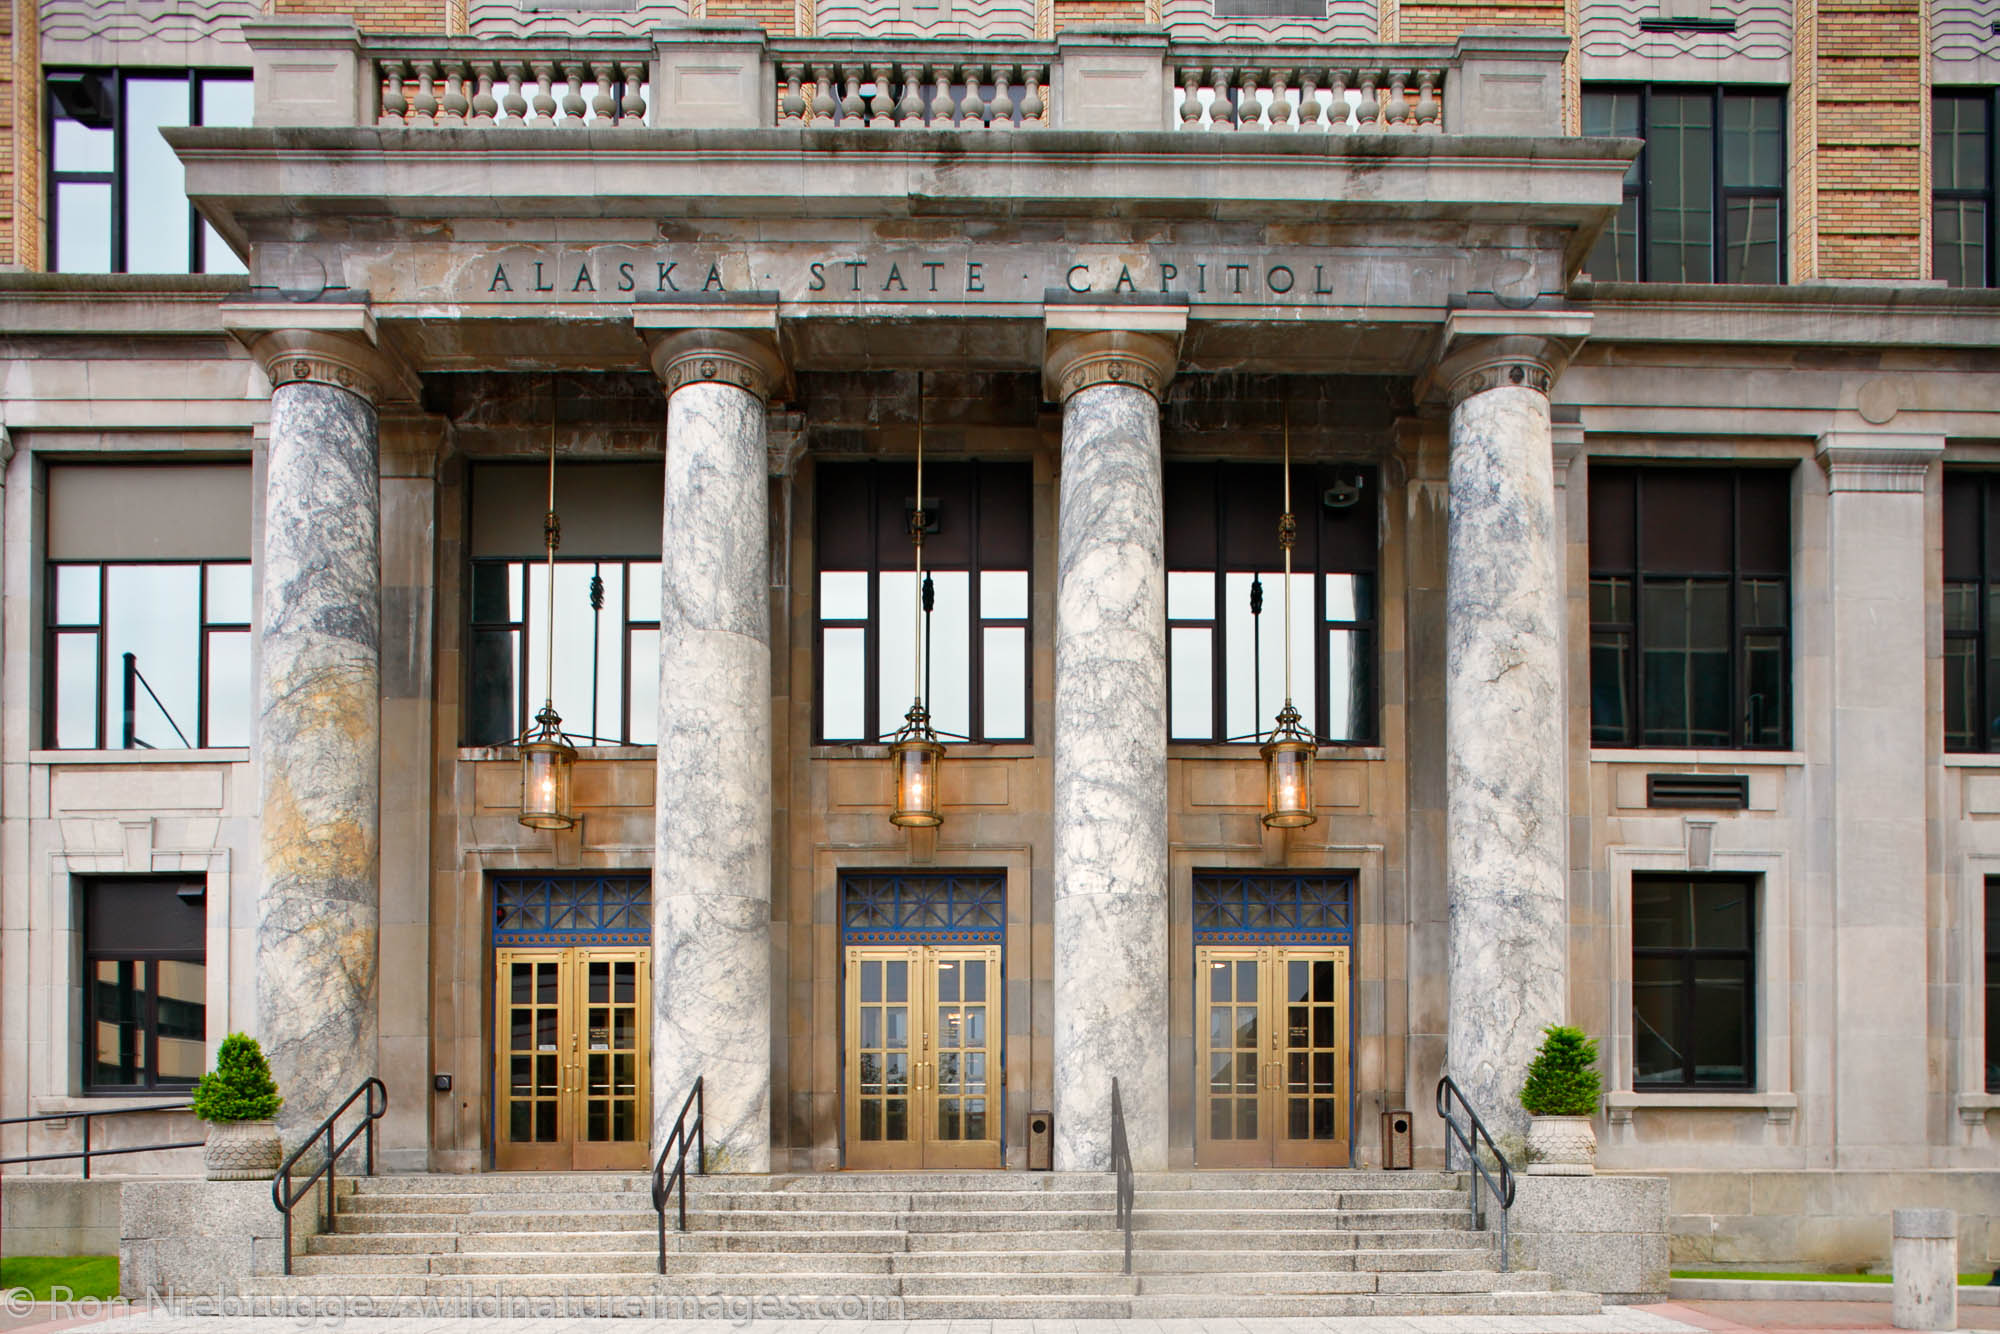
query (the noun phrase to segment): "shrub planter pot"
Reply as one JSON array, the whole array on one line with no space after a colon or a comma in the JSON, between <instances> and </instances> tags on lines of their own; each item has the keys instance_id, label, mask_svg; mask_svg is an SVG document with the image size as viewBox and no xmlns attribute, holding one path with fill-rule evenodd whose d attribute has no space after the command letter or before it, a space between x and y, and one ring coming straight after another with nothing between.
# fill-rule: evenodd
<instances>
[{"instance_id":1,"label":"shrub planter pot","mask_svg":"<svg viewBox=\"0 0 2000 1334\"><path fill-rule=\"evenodd\" d=\"M209 1181L268 1180L275 1176L282 1159L282 1147L275 1120L210 1123L204 1147L205 1176Z\"/></svg>"},{"instance_id":2,"label":"shrub planter pot","mask_svg":"<svg viewBox=\"0 0 2000 1334\"><path fill-rule=\"evenodd\" d=\"M1592 1118L1588 1116L1548 1116L1536 1115L1531 1117L1526 1142L1528 1160L1524 1170L1529 1175L1578 1176L1594 1175L1596 1140Z\"/></svg>"}]
</instances>

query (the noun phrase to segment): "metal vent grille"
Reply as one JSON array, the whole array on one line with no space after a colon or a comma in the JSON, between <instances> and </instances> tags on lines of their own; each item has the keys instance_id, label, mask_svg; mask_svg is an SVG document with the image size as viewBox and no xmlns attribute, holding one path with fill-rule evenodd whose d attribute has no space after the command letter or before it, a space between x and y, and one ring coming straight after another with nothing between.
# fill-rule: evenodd
<instances>
[{"instance_id":1,"label":"metal vent grille","mask_svg":"<svg viewBox=\"0 0 2000 1334\"><path fill-rule=\"evenodd\" d=\"M1647 774L1647 805L1651 808L1741 810L1749 808L1749 782L1748 775L1667 773Z\"/></svg>"}]
</instances>

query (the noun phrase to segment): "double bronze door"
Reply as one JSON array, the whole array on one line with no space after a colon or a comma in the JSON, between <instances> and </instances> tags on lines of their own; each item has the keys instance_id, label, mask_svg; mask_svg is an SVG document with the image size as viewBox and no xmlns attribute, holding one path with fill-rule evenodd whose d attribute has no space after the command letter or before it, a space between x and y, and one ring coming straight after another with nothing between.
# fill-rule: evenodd
<instances>
[{"instance_id":1,"label":"double bronze door","mask_svg":"<svg viewBox=\"0 0 2000 1334\"><path fill-rule=\"evenodd\" d=\"M651 1010L648 948L573 948L496 950L496 1085L498 1096L494 1165L500 1170L627 1170L647 1168L650 1137L649 1046Z\"/></svg>"},{"instance_id":2,"label":"double bronze door","mask_svg":"<svg viewBox=\"0 0 2000 1334\"><path fill-rule=\"evenodd\" d=\"M1212 946L1197 948L1197 1021L1200 1050L1197 1089L1197 1164L1204 1167L1346 1166L1349 1162L1349 947Z\"/></svg>"},{"instance_id":3,"label":"double bronze door","mask_svg":"<svg viewBox=\"0 0 2000 1334\"><path fill-rule=\"evenodd\" d=\"M846 948L845 1067L845 1163L855 1169L971 1169L1000 1167L1001 952L999 946L853 946Z\"/></svg>"}]
</instances>

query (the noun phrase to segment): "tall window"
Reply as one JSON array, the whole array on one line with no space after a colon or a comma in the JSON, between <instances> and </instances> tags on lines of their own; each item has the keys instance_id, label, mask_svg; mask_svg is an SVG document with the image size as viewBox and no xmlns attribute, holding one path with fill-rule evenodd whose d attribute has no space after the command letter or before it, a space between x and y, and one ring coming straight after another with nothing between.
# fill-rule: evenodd
<instances>
[{"instance_id":1,"label":"tall window","mask_svg":"<svg viewBox=\"0 0 2000 1334\"><path fill-rule=\"evenodd\" d=\"M193 1084L205 1068L205 923L203 881L149 876L81 880L85 981L83 1084L92 1091L138 1091Z\"/></svg>"},{"instance_id":2,"label":"tall window","mask_svg":"<svg viewBox=\"0 0 2000 1334\"><path fill-rule=\"evenodd\" d=\"M1987 877L1984 886L1985 1019L1985 1087L1988 1092L2000 1092L2000 877Z\"/></svg>"},{"instance_id":3,"label":"tall window","mask_svg":"<svg viewBox=\"0 0 2000 1334\"><path fill-rule=\"evenodd\" d=\"M1587 267L1599 281L1776 283L1784 281L1783 259L1786 114L1783 92L1668 85L1587 88L1582 96L1583 131L1588 136L1643 137L1647 145L1626 174L1623 206L1593 248Z\"/></svg>"},{"instance_id":4,"label":"tall window","mask_svg":"<svg viewBox=\"0 0 2000 1334\"><path fill-rule=\"evenodd\" d=\"M1638 1089L1750 1087L1754 1080L1754 991L1755 881L1741 876L1635 876L1632 885L1633 928L1634 1087Z\"/></svg>"},{"instance_id":5,"label":"tall window","mask_svg":"<svg viewBox=\"0 0 2000 1334\"><path fill-rule=\"evenodd\" d=\"M249 561L249 473L242 466L54 466L49 471L48 567L45 592L47 743L61 749L167 749L248 746L250 737L251 568Z\"/></svg>"},{"instance_id":6,"label":"tall window","mask_svg":"<svg viewBox=\"0 0 2000 1334\"><path fill-rule=\"evenodd\" d=\"M1590 504L1592 740L1596 745L1783 749L1790 744L1790 473L1784 469L1639 468L1593 463L1590 473Z\"/></svg>"},{"instance_id":7,"label":"tall window","mask_svg":"<svg viewBox=\"0 0 2000 1334\"><path fill-rule=\"evenodd\" d=\"M929 614L920 614L909 523L916 504L913 463L821 463L816 471L818 734L823 742L874 741L896 730L914 697L918 635L924 636L926 690L933 725L947 740L1020 741L1030 737L1030 559L1032 547L1031 472L1028 464L969 461L925 464L925 572L932 585Z\"/></svg>"},{"instance_id":8,"label":"tall window","mask_svg":"<svg viewBox=\"0 0 2000 1334\"><path fill-rule=\"evenodd\" d=\"M159 131L192 125L243 126L251 123L252 85L247 73L128 70L68 70L48 73L50 266L53 271L84 273L133 272L244 272L243 265L210 226L198 219L186 196L182 165Z\"/></svg>"},{"instance_id":9,"label":"tall window","mask_svg":"<svg viewBox=\"0 0 2000 1334\"><path fill-rule=\"evenodd\" d=\"M648 745L657 743L660 646L662 477L658 463L626 464L571 463L557 468L557 507L562 523L551 610L543 547L547 478L546 465L489 464L472 473L466 744L499 745L517 738L545 698L552 697L566 733L580 746ZM553 631L554 689L548 687L548 649Z\"/></svg>"},{"instance_id":10,"label":"tall window","mask_svg":"<svg viewBox=\"0 0 2000 1334\"><path fill-rule=\"evenodd\" d=\"M2000 176L2000 138L1995 135L1996 122L2000 122L2000 89L1938 92L1933 99L1933 276L1953 286L1976 287L1996 285L1996 242L1995 179Z\"/></svg>"},{"instance_id":11,"label":"tall window","mask_svg":"<svg viewBox=\"0 0 2000 1334\"><path fill-rule=\"evenodd\" d=\"M1282 506L1281 469L1270 464L1168 464L1165 474L1170 739L1184 741L1246 740L1271 728L1285 696L1284 578L1277 533ZM1367 744L1376 740L1377 495L1374 470L1347 465L1293 465L1293 511L1298 521L1292 576L1292 692L1305 728L1328 743Z\"/></svg>"},{"instance_id":12,"label":"tall window","mask_svg":"<svg viewBox=\"0 0 2000 1334\"><path fill-rule=\"evenodd\" d=\"M1993 525L2000 502L2000 475L1947 469L1944 479L1944 603L1945 745L1948 752L2000 751L2000 661L1995 660L1993 628L2000 611L2000 529Z\"/></svg>"}]
</instances>

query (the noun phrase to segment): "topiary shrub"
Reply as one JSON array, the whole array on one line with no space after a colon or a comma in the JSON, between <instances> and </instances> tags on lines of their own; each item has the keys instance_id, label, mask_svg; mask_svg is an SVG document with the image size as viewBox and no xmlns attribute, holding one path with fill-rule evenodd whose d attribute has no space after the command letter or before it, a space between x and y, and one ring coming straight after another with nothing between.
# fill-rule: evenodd
<instances>
[{"instance_id":1,"label":"topiary shrub","mask_svg":"<svg viewBox=\"0 0 2000 1334\"><path fill-rule=\"evenodd\" d=\"M197 1118L214 1124L273 1119L283 1102L257 1040L242 1033L231 1033L221 1044L215 1070L201 1077L192 1094L192 1111Z\"/></svg>"},{"instance_id":2,"label":"topiary shrub","mask_svg":"<svg viewBox=\"0 0 2000 1334\"><path fill-rule=\"evenodd\" d=\"M1601 1090L1600 1076L1596 1068L1597 1046L1581 1029L1553 1024L1545 1029L1545 1037L1529 1067L1519 1101L1527 1111L1536 1116L1591 1116L1597 1111Z\"/></svg>"}]
</instances>

